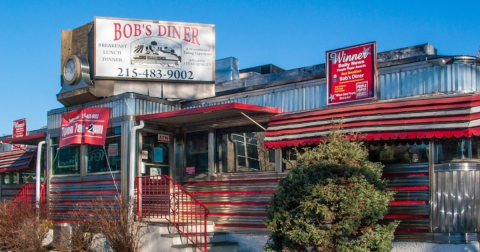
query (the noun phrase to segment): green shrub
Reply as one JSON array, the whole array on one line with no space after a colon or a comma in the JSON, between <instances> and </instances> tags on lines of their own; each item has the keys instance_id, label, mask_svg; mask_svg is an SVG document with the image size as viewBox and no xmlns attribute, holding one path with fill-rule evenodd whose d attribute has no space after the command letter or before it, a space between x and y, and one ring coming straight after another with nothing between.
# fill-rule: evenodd
<instances>
[{"instance_id":1,"label":"green shrub","mask_svg":"<svg viewBox=\"0 0 480 252\"><path fill-rule=\"evenodd\" d=\"M368 152L359 139L360 135L354 134L343 135L337 129L323 139L318 146L311 148L306 148L301 155L297 150L297 161L289 172L288 176L279 182L279 187L267 209L268 215L265 223L272 234L265 248L268 251L350 251L354 252L365 251L390 251L392 246L393 233L399 222L392 222L386 225L376 224L387 212L388 203L392 200L393 192L386 190L386 183L381 177L383 165L368 161Z\"/></svg>"}]
</instances>

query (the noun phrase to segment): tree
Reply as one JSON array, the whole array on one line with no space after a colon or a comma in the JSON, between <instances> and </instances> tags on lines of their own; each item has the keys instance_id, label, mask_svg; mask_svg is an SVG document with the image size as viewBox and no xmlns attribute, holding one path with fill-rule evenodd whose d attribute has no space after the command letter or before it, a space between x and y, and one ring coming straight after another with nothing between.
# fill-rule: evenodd
<instances>
[{"instance_id":1,"label":"tree","mask_svg":"<svg viewBox=\"0 0 480 252\"><path fill-rule=\"evenodd\" d=\"M279 187L267 208L268 215L265 224L273 232L265 248L268 251L365 251L390 251L392 247L393 233L399 222L392 222L384 225L376 223L388 212L388 203L393 199L393 192L386 189L386 183L381 177L383 165L368 161L368 152L361 140L362 136L358 134L341 134L339 128L333 129L330 134L322 139L318 146L311 148L305 148L303 153L297 152L297 162L289 172L288 176L279 182Z\"/></svg>"}]
</instances>

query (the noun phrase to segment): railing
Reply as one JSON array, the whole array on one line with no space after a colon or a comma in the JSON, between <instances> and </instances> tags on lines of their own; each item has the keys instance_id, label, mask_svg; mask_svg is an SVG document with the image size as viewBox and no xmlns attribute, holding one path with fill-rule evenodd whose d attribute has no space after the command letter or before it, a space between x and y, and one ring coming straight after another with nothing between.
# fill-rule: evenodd
<instances>
[{"instance_id":1,"label":"railing","mask_svg":"<svg viewBox=\"0 0 480 252\"><path fill-rule=\"evenodd\" d=\"M173 226L177 228L180 233L197 247L200 251L207 252L207 218L209 211L205 206L192 196L182 187L174 181L169 176L163 175L136 177L137 191L137 217L143 218L165 219Z\"/></svg>"},{"instance_id":2,"label":"railing","mask_svg":"<svg viewBox=\"0 0 480 252\"><path fill-rule=\"evenodd\" d=\"M35 183L26 183L17 194L12 201L12 203L18 203L35 204L36 196L35 191ZM45 196L46 193L45 188L45 182L43 182L42 184L41 182L40 194L40 198L41 204L45 204L46 197Z\"/></svg>"}]
</instances>

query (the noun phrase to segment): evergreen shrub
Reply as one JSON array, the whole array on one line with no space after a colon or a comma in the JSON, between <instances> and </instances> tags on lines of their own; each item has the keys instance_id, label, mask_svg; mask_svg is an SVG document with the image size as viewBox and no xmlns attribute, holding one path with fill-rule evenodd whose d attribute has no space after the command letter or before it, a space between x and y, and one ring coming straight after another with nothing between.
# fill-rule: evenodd
<instances>
[{"instance_id":1,"label":"evergreen shrub","mask_svg":"<svg viewBox=\"0 0 480 252\"><path fill-rule=\"evenodd\" d=\"M392 247L393 233L399 222L392 222L384 224L377 223L387 212L389 203L393 197L393 192L386 189L386 182L381 178L383 165L368 161L368 152L361 140L362 135L356 134L342 134L338 128L333 130L329 135L323 138L318 146L311 148L305 148L303 153L297 152L297 161L289 172L288 176L279 182L279 187L267 208L268 216L264 222L272 233L265 247L265 251L280 251L284 252L307 251L350 251L354 252L373 251L390 251Z\"/></svg>"}]
</instances>

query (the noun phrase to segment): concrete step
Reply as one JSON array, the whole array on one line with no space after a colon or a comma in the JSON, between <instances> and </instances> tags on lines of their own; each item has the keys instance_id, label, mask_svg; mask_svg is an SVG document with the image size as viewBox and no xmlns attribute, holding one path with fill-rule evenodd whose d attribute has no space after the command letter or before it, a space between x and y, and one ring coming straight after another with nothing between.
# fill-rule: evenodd
<instances>
[{"instance_id":1,"label":"concrete step","mask_svg":"<svg viewBox=\"0 0 480 252\"><path fill-rule=\"evenodd\" d=\"M153 219L144 219L142 220L148 222L147 226L148 232L152 232L156 230L161 234L176 234L178 233L178 229L170 223L163 220ZM184 232L195 233L199 233L204 231L204 225L197 225L190 223L179 223L179 228L181 228ZM207 232L214 232L215 230L215 226L214 222L208 221L207 222Z\"/></svg>"},{"instance_id":2,"label":"concrete step","mask_svg":"<svg viewBox=\"0 0 480 252\"><path fill-rule=\"evenodd\" d=\"M207 248L208 252L237 252L239 251L238 244L237 242L216 242L212 243L207 243ZM170 251L171 252L197 252L199 251L194 245L190 244L184 244L180 245L172 245ZM199 244L200 247L203 248L203 244Z\"/></svg>"},{"instance_id":3,"label":"concrete step","mask_svg":"<svg viewBox=\"0 0 480 252\"><path fill-rule=\"evenodd\" d=\"M227 239L227 233L225 232L210 232L208 233L207 234L207 243L225 242ZM174 234L162 234L161 237L165 237L173 239L172 240L172 244L176 245L185 244L192 244L192 242L186 238L186 237L178 233ZM196 237L196 238L200 243L204 243L204 237L203 233L198 233Z\"/></svg>"}]
</instances>

